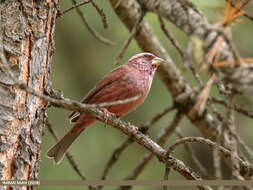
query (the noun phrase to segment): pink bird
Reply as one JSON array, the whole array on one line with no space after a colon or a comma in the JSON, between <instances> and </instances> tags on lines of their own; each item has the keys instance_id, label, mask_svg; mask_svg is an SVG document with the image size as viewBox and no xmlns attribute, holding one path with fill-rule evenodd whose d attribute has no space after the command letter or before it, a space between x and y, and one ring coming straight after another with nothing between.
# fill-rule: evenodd
<instances>
[{"instance_id":1,"label":"pink bird","mask_svg":"<svg viewBox=\"0 0 253 190\"><path fill-rule=\"evenodd\" d=\"M138 96L139 98L134 101L109 107L107 111L114 115L118 117L124 116L135 109L144 101L148 94L150 89L155 72L157 68L164 60L150 53L141 53L132 57L124 64L116 68L105 76L102 80L100 80L90 92L83 98L82 103L89 104L96 104L115 101L122 100ZM75 123L71 130L48 151L46 155L50 158L54 159L55 163L59 163L63 158L66 152L70 146L85 128L97 122L95 118L84 113L80 114L73 112L69 117L71 122Z\"/></svg>"}]
</instances>

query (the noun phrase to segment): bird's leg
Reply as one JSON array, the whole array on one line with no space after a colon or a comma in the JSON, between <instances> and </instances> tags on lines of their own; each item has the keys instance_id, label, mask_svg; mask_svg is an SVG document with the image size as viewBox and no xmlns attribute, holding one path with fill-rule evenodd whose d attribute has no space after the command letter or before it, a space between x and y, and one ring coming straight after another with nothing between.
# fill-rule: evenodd
<instances>
[{"instance_id":1,"label":"bird's leg","mask_svg":"<svg viewBox=\"0 0 253 190\"><path fill-rule=\"evenodd\" d=\"M108 119L110 115L113 116L117 116L115 114L108 111L108 109L104 108L99 108L100 110L104 112L105 116L105 123L104 127L106 127L108 120Z\"/></svg>"}]
</instances>

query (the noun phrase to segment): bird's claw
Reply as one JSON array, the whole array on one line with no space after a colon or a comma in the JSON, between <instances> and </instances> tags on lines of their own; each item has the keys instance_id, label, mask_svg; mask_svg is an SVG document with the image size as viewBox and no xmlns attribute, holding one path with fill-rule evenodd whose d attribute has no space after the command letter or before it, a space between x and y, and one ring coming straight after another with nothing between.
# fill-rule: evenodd
<instances>
[{"instance_id":1,"label":"bird's claw","mask_svg":"<svg viewBox=\"0 0 253 190\"><path fill-rule=\"evenodd\" d=\"M102 112L103 111L105 115L105 124L104 126L105 128L108 122L108 119L110 115L113 116L115 116L115 114L110 112L105 108L100 108Z\"/></svg>"}]
</instances>

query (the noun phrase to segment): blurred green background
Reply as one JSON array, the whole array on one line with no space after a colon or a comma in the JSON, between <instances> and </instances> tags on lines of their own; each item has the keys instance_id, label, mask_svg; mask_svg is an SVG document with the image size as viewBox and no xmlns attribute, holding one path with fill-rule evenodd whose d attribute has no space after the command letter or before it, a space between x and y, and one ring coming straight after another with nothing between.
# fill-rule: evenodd
<instances>
[{"instance_id":1,"label":"blurred green background","mask_svg":"<svg viewBox=\"0 0 253 190\"><path fill-rule=\"evenodd\" d=\"M109 25L108 29L104 29L100 18L94 8L90 5L86 5L81 8L89 23L102 35L116 42L116 46L107 46L96 40L87 30L83 25L75 10L68 13L62 18L57 18L55 35L56 49L53 57L51 73L51 77L53 88L63 91L64 96L72 99L79 100L95 85L98 80L115 67L113 64L122 47L124 42L129 35L128 31L111 8L109 1L96 1L105 11ZM106 163L109 159L113 150L126 139L126 136L109 126L105 127L103 123L99 123L86 129L85 131L71 147L70 151L80 168L88 179L99 179L101 175ZM146 101L135 111L124 118L124 120L129 121L139 126L149 120L156 114L172 104L171 95L156 75L150 93ZM48 130L46 129L43 138L41 160L40 180L62 179L67 180L79 180L79 178L65 158L60 165L54 165L52 161L45 157L45 153L55 142ZM147 151L137 144L133 144L123 153L118 162L109 173L109 179L121 179L128 175ZM235 43L243 57L252 57L252 48L253 40L252 36L253 24L243 17L243 22L232 27L234 43ZM181 60L177 52L171 45L169 41L162 32L156 15L148 13L145 18L149 22L153 29L184 76L187 81L194 85L195 83L190 72L183 69ZM51 107L49 110L49 120L56 131L59 137L63 136L71 127L68 120L69 111L64 110ZM208 18L210 22L216 22L221 20L223 15L223 1L219 0L211 0L207 1L199 0L192 1L199 7ZM253 139L250 138L253 130L252 125L252 121L238 114L236 118L237 125L237 129L249 146L253 147ZM138 179L162 179L164 174L164 167L155 157ZM198 156L207 167L212 171L212 160L210 156L212 153L208 148L202 145L192 145ZM169 124L175 112L171 112L151 128L150 133L151 138L155 139L160 130ZM185 136L197 136L201 135L196 128L186 118L180 125ZM188 154L182 146L176 150L173 156L184 161L188 165L194 167ZM168 28L184 47L187 41L186 35L172 25L167 23ZM121 63L124 63L128 58L141 51L134 40L127 51ZM62 11L71 6L71 1L61 1L60 6ZM169 179L182 179L182 177L172 170ZM243 105L252 105L247 99L239 98L238 101ZM161 187L139 187L135 189L161 189ZM173 134L168 141L167 146L177 138ZM69 189L69 187L50 187L50 189ZM217 90L213 88L211 94L217 96ZM249 14L253 11L251 3L248 9ZM37 189L43 190L49 188L41 186ZM87 189L87 187L75 187L75 189ZM206 74L202 74L203 78L207 79ZM112 187L108 187L104 189L112 189ZM174 188L177 189L187 189L185 188Z\"/></svg>"}]
</instances>

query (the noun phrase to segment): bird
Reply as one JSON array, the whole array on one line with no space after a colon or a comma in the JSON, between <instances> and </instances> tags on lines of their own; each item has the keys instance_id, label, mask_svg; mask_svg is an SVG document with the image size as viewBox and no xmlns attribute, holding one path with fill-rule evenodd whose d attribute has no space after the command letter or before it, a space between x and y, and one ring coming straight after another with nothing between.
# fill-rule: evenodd
<instances>
[{"instance_id":1,"label":"bird","mask_svg":"<svg viewBox=\"0 0 253 190\"><path fill-rule=\"evenodd\" d=\"M102 103L111 102L132 98L137 96L138 98L136 100L122 104L115 105L103 109L113 115L117 117L122 117L126 115L136 109L140 104L144 102L150 90L153 78L156 70L161 63L166 61L158 57L151 53L145 52L144 53L140 53L133 56L125 63L122 65L117 67L113 70L104 76L95 86L81 101L82 103L89 104L98 104ZM74 141L81 133L85 129L98 121L95 117L82 113L72 112L69 117L71 123L74 123L73 127L67 132L65 136L61 139L51 148L50 148L46 154L46 156L54 160L55 164L59 164L70 146Z\"/></svg>"}]
</instances>

